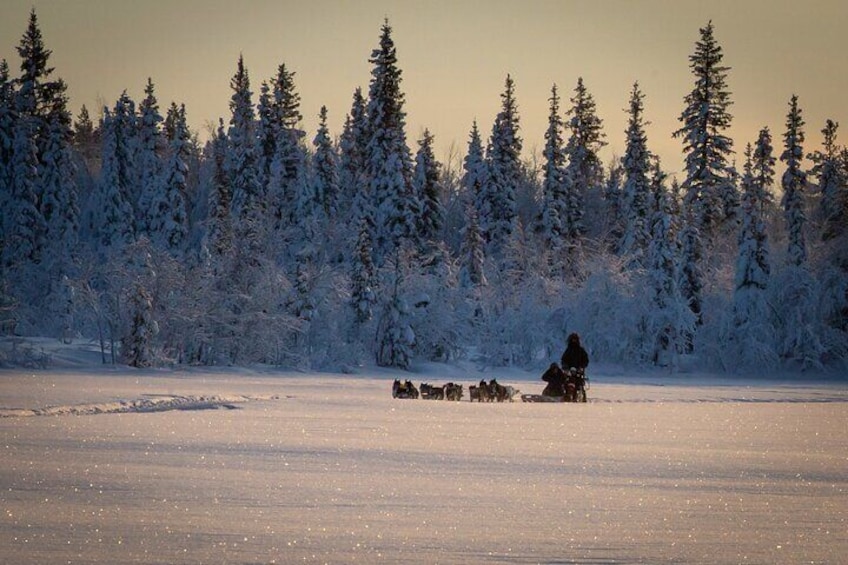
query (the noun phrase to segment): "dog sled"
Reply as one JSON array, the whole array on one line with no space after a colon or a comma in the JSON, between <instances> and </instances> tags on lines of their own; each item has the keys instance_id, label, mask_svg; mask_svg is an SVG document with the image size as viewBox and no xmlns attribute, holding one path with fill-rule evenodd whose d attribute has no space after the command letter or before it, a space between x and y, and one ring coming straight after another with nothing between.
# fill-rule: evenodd
<instances>
[{"instance_id":1,"label":"dog sled","mask_svg":"<svg viewBox=\"0 0 848 565\"><path fill-rule=\"evenodd\" d=\"M584 369L571 368L567 371L563 371L556 364L552 364L541 379L548 383L541 394L525 394L520 396L523 402L588 402L587 391L589 387L589 380L585 373Z\"/></svg>"}]
</instances>

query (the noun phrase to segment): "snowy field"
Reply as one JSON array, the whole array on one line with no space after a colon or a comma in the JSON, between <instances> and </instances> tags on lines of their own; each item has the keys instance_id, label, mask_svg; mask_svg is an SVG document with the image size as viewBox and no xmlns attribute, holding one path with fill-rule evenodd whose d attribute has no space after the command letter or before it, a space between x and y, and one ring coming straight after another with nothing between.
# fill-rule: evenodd
<instances>
[{"instance_id":1,"label":"snowy field","mask_svg":"<svg viewBox=\"0 0 848 565\"><path fill-rule=\"evenodd\" d=\"M378 370L356 375L297 374L252 370L137 370L102 368L94 351L46 370L0 370L0 501L0 562L12 564L107 563L578 563L845 563L848 547L848 390L845 380L814 380L801 385L782 379L744 381L701 375L624 374L616 368L593 368L589 404L470 403L467 388L482 376L475 368L428 366L411 375ZM392 399L391 384L395 374L416 382L462 382L467 390L463 402ZM540 393L543 384L534 373L504 370L486 374L529 393Z\"/></svg>"}]
</instances>

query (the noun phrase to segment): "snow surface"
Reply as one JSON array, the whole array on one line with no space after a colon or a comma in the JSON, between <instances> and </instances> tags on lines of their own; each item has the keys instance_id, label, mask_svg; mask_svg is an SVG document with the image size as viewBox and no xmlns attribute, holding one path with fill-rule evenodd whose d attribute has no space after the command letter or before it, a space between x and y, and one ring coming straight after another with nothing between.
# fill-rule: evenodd
<instances>
[{"instance_id":1,"label":"snow surface","mask_svg":"<svg viewBox=\"0 0 848 565\"><path fill-rule=\"evenodd\" d=\"M535 394L544 387L537 375L512 369L487 372L457 364L418 367L415 373L368 370L359 375L285 373L258 368L137 371L100 365L97 354L74 347L51 352L53 367L47 370L0 370L0 502L0 560L4 563L491 563L843 563L848 552L848 393L845 380L821 380L753 379L743 382L708 375L626 374L612 367L594 367L588 404L470 403L466 389L484 376ZM450 380L466 384L463 402L392 399L391 382L396 377L441 384ZM107 410L171 399L157 411Z\"/></svg>"}]
</instances>

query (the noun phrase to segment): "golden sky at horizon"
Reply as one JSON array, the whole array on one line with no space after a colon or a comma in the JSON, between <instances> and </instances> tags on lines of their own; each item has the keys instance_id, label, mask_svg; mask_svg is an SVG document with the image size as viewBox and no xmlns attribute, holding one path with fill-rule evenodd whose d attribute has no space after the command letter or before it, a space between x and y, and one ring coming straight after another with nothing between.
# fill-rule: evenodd
<instances>
[{"instance_id":1,"label":"golden sky at horizon","mask_svg":"<svg viewBox=\"0 0 848 565\"><path fill-rule=\"evenodd\" d=\"M579 76L595 98L609 146L603 152L604 161L623 152L627 101L633 82L638 80L645 95L649 148L661 156L666 169L682 178L681 141L671 137L693 81L688 64L700 29L711 19L728 67L734 122L730 131L740 164L745 143L753 142L760 127L770 126L775 146L780 147L789 97L796 92L807 124L806 151L818 150L825 118L848 123L848 2L817 0L801 3L784 0L720 0L708 2L685 0L534 0L516 1L428 0L247 0L241 3L221 0L4 0L0 9L0 53L17 77L20 63L15 49L26 27L29 12L34 6L56 75L69 83L70 106L75 115L84 103L95 116L99 104L112 105L124 88L138 102L148 77L152 77L162 111L172 102L185 103L191 127L205 135L205 124L229 117L230 82L240 53L244 56L256 102L261 81L270 79L281 62L294 71L308 140L313 139L320 106L328 106L331 134L339 135L357 85L367 93L371 67L367 60L378 43L383 18L389 18L403 76L408 141L413 151L425 126L436 136L437 157L446 162L452 144L455 159L464 156L472 120L477 119L482 135L488 138L508 72L515 81L525 159L543 148L551 85L558 84L564 111ZM848 132L841 130L839 142L848 144Z\"/></svg>"}]
</instances>

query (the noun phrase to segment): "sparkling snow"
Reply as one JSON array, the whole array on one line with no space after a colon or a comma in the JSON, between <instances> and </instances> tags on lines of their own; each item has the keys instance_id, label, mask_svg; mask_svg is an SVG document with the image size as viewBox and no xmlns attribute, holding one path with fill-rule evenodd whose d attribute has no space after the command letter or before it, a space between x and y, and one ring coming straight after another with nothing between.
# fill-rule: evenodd
<instances>
[{"instance_id":1,"label":"sparkling snow","mask_svg":"<svg viewBox=\"0 0 848 565\"><path fill-rule=\"evenodd\" d=\"M20 564L63 563L705 563L839 563L848 555L848 392L844 382L817 381L801 385L775 379L741 382L710 376L642 374L627 378L613 369L595 368L588 404L469 403L467 388L483 374L456 366L427 366L412 374L379 370L356 376L281 373L250 369L169 371L104 368L93 364L40 371L0 370L0 502L0 562ZM392 399L393 376L441 384L451 380L467 386L463 402ZM537 374L505 370L485 374L533 394L543 389ZM182 400L156 411L111 412L105 408L175 398Z\"/></svg>"}]
</instances>

